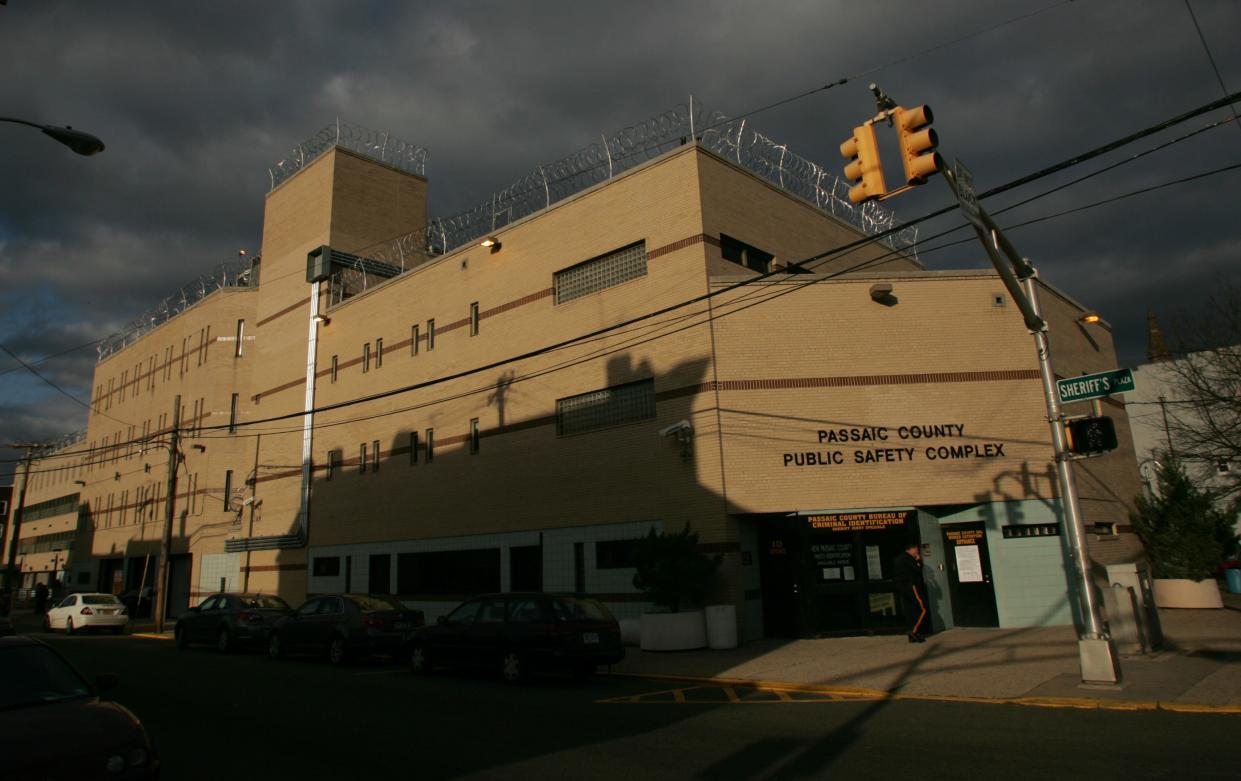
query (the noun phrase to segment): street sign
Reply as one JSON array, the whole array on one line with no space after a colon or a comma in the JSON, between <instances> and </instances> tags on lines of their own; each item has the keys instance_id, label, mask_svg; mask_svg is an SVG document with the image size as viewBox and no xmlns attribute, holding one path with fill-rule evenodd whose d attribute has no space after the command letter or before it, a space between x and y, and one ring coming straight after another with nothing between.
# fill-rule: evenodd
<instances>
[{"instance_id":1,"label":"street sign","mask_svg":"<svg viewBox=\"0 0 1241 781\"><path fill-rule=\"evenodd\" d=\"M1129 368L1079 376L1058 381L1057 386L1060 402L1065 403L1086 400L1108 396L1114 394L1130 392L1135 389L1135 381Z\"/></svg>"},{"instance_id":2,"label":"street sign","mask_svg":"<svg viewBox=\"0 0 1241 781\"><path fill-rule=\"evenodd\" d=\"M961 159L954 159L954 172L957 186L956 190L960 207L962 212L969 222L979 229L985 231L986 227L981 218L981 210L973 184L972 175Z\"/></svg>"}]
</instances>

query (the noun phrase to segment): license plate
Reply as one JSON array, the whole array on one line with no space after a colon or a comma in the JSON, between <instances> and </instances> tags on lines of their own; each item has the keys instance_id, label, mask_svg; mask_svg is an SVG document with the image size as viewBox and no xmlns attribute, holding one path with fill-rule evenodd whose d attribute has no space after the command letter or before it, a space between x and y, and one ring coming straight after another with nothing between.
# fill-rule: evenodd
<instances>
[{"instance_id":1,"label":"license plate","mask_svg":"<svg viewBox=\"0 0 1241 781\"><path fill-rule=\"evenodd\" d=\"M410 622L396 622L393 627L397 630L407 630L411 628Z\"/></svg>"},{"instance_id":2,"label":"license plate","mask_svg":"<svg viewBox=\"0 0 1241 781\"><path fill-rule=\"evenodd\" d=\"M599 644L599 634L594 632L587 632L582 635L583 644Z\"/></svg>"},{"instance_id":3,"label":"license plate","mask_svg":"<svg viewBox=\"0 0 1241 781\"><path fill-rule=\"evenodd\" d=\"M101 609L99 612L103 615L112 615L116 612L115 609Z\"/></svg>"}]
</instances>

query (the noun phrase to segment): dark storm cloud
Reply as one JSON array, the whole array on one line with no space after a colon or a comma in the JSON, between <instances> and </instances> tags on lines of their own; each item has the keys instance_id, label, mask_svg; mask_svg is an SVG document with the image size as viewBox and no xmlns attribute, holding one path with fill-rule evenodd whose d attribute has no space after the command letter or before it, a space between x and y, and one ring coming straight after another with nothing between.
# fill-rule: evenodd
<instances>
[{"instance_id":1,"label":"dark storm cloud","mask_svg":"<svg viewBox=\"0 0 1241 781\"><path fill-rule=\"evenodd\" d=\"M82 3L13 1L0 9L0 114L81 127L106 139L106 153L80 158L28 128L0 127L0 339L30 361L106 335L242 247L257 251L268 167L335 117L391 133L429 148L430 212L441 216L468 208L533 168L695 96L713 109L736 115L878 65L896 64L752 118L758 130L835 171L839 141L874 108L865 84L873 78L901 102L932 104L945 154L967 160L981 189L987 189L1221 96L1183 1L1077 0L900 63L903 56L1053 5L1054 0L1007 3L610 3ZM1193 308L1216 274L1241 260L1241 228L1234 196L1241 175L1234 172L1014 231L1013 238L1050 281L1098 309L1114 324L1125 364L1141 360L1145 311ZM1006 214L999 221L1006 226L1240 160L1241 131L1230 125ZM0 376L0 434L9 439L47 435L83 424L84 410L16 371ZM1228 87L1241 90L1241 56L1232 40L1241 25L1241 6L1230 0L1192 0ZM92 349L40 364L59 385L88 398ZM934 183L892 202L899 216L912 217L948 203L947 188ZM995 199L993 211L1120 158L1114 155ZM986 264L977 247L967 244L924 256L932 269ZM1204 123L1206 117L1125 150L1127 155ZM923 227L923 236L959 223L955 216Z\"/></svg>"}]
</instances>

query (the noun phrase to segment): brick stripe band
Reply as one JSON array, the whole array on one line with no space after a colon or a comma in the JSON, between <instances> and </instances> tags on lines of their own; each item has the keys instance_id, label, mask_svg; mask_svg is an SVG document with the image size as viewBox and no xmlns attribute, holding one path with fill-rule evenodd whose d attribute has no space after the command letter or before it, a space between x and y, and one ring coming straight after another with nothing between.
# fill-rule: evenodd
<instances>
[{"instance_id":1,"label":"brick stripe band","mask_svg":"<svg viewBox=\"0 0 1241 781\"><path fill-rule=\"evenodd\" d=\"M296 310L301 307L309 304L308 300L302 299L260 320L256 323L256 327L260 327Z\"/></svg>"},{"instance_id":2,"label":"brick stripe band","mask_svg":"<svg viewBox=\"0 0 1241 781\"><path fill-rule=\"evenodd\" d=\"M656 394L657 402L665 401L715 391L781 390L815 388L859 387L947 383L1011 381L1035 380L1041 377L1037 370L1025 369L1021 370L1007 370L823 377L711 381L663 391ZM479 432L482 438L555 425L556 415L546 415ZM290 470L259 477L258 483L301 475L299 470ZM468 442L469 435L456 435L436 440L436 445L452 445ZM409 446L403 446L381 453L381 458L408 454ZM359 458L338 461L338 467L358 466ZM318 472L327 468L324 464L314 464L313 469ZM722 549L716 552L735 552Z\"/></svg>"},{"instance_id":3,"label":"brick stripe band","mask_svg":"<svg viewBox=\"0 0 1241 781\"><path fill-rule=\"evenodd\" d=\"M647 251L647 260L652 260L667 254L701 243L719 247L719 238L702 234L698 234ZM479 314L480 321L553 296L554 288L546 288L484 311ZM257 393L252 398L256 403L265 397L304 385L306 379L300 378ZM442 335L466 326L470 323L468 317L436 327L436 335ZM258 322L258 327L266 324L306 303L301 301ZM384 348L384 355L409 346L409 338ZM337 363L338 371L357 365L362 362L360 357ZM318 378L330 373L330 368L316 372ZM425 342L428 336L421 334L420 341Z\"/></svg>"}]
</instances>

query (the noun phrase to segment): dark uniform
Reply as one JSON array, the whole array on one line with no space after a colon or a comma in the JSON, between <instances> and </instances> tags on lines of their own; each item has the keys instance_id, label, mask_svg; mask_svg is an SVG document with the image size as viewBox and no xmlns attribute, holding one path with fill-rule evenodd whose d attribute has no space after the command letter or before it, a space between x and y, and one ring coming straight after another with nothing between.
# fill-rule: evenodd
<instances>
[{"instance_id":1,"label":"dark uniform","mask_svg":"<svg viewBox=\"0 0 1241 781\"><path fill-rule=\"evenodd\" d=\"M912 555L907 550L902 552L894 559L893 566L894 578L902 601L907 631L910 642L924 642L927 625L926 591L922 571L922 564L919 558Z\"/></svg>"}]
</instances>

